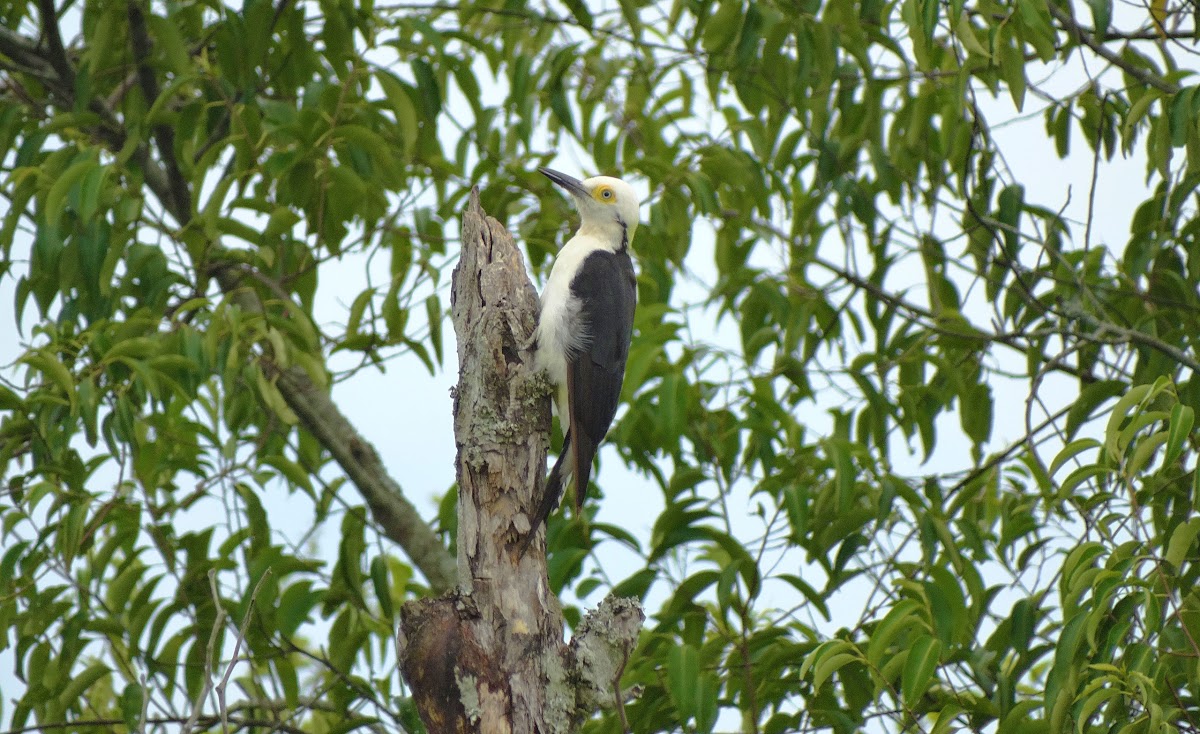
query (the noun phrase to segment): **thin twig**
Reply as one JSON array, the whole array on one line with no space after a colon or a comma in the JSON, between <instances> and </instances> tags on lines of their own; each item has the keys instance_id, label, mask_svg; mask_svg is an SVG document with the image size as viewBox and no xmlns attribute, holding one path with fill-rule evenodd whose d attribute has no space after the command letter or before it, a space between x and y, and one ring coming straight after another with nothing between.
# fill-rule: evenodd
<instances>
[{"instance_id":1,"label":"thin twig","mask_svg":"<svg viewBox=\"0 0 1200 734\"><path fill-rule=\"evenodd\" d=\"M226 705L226 693L228 684L233 671L239 660L240 650L244 640L256 598L263 583L271 573L271 569L267 568L256 584L251 594L243 620L239 629L231 659L220 682L216 687L215 691L217 696L223 731L228 734L228 713Z\"/></svg>"},{"instance_id":2,"label":"thin twig","mask_svg":"<svg viewBox=\"0 0 1200 734\"><path fill-rule=\"evenodd\" d=\"M1099 114L1100 128L1097 132L1097 142L1094 148L1091 177L1089 188L1083 250L1085 257L1090 250L1092 230L1095 212L1095 200L1098 183L1098 172L1102 146L1101 141L1103 133L1103 126L1107 124L1108 117ZM1107 101L1107 95L1103 98Z\"/></svg>"},{"instance_id":3,"label":"thin twig","mask_svg":"<svg viewBox=\"0 0 1200 734\"><path fill-rule=\"evenodd\" d=\"M43 722L16 729L1 730L0 734L31 734L64 730L77 730L87 728L97 729L102 727L107 730L118 731L126 726L126 720L119 718L95 718L53 722ZM306 734L307 730L279 722L253 717L245 718L239 716L232 720L239 730L255 730L280 731L289 734ZM159 716L148 719L146 723L157 728L164 729L171 725L186 724L186 720L176 716ZM208 729L216 724L216 717L202 717L197 721L203 728Z\"/></svg>"},{"instance_id":4,"label":"thin twig","mask_svg":"<svg viewBox=\"0 0 1200 734\"><path fill-rule=\"evenodd\" d=\"M226 615L221 602L219 591L216 584L216 569L210 569L208 573L210 591L216 611L216 615L206 648L205 668L200 691L193 702L192 711L181 730L181 734L189 734L196 725L199 720L204 700L211 689L212 667L212 661L217 641L223 630Z\"/></svg>"},{"instance_id":5,"label":"thin twig","mask_svg":"<svg viewBox=\"0 0 1200 734\"><path fill-rule=\"evenodd\" d=\"M145 734L149 715L148 709L151 701L151 697L147 691L148 678L143 670L139 677L139 682L142 692L142 707L139 716L138 727L137 731L141 734Z\"/></svg>"},{"instance_id":6,"label":"thin twig","mask_svg":"<svg viewBox=\"0 0 1200 734\"><path fill-rule=\"evenodd\" d=\"M1079 42L1110 63L1144 84L1153 87L1169 94L1173 94L1179 91L1178 86L1134 65L1106 46L1090 32L1078 24L1067 12L1052 3L1045 3L1050 12L1068 33L1072 33Z\"/></svg>"}]
</instances>

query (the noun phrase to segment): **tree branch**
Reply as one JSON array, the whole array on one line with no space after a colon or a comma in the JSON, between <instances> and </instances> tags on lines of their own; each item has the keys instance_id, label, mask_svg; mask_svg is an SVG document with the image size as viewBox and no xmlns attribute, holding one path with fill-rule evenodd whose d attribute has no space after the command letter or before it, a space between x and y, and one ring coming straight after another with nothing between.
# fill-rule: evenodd
<instances>
[{"instance_id":1,"label":"tree branch","mask_svg":"<svg viewBox=\"0 0 1200 734\"><path fill-rule=\"evenodd\" d=\"M10 29L0 26L0 55L7 57L18 67L19 72L33 77L46 86L50 92L65 101L71 96L68 90L64 90L61 86L59 74L32 41Z\"/></svg>"},{"instance_id":2,"label":"tree branch","mask_svg":"<svg viewBox=\"0 0 1200 734\"><path fill-rule=\"evenodd\" d=\"M1047 2L1046 6L1055 19L1062 25L1064 30L1073 35L1083 45L1090 49L1099 56L1144 84L1158 89L1169 94L1178 93L1178 86L1130 63L1108 47L1085 28L1078 24L1070 14L1060 8L1053 2Z\"/></svg>"},{"instance_id":3,"label":"tree branch","mask_svg":"<svg viewBox=\"0 0 1200 734\"><path fill-rule=\"evenodd\" d=\"M547 587L545 554L539 542L527 553L520 552L545 474L550 410L544 382L535 370L530 342L539 302L512 236L480 207L478 192L473 190L463 219L461 257L452 279L452 320L458 339L460 375L455 397L455 429L459 491L459 589L443 598L414 601L402 607L402 670L430 734L481 730L520 732L571 732L600 706L620 705L623 697L617 686L621 671L638 638L644 616L637 600L608 599L581 623L571 647L562 643L562 615L557 601Z\"/></svg>"},{"instance_id":4,"label":"tree branch","mask_svg":"<svg viewBox=\"0 0 1200 734\"><path fill-rule=\"evenodd\" d=\"M137 0L130 0L127 7L130 35L137 66L137 76L147 106L153 106L159 95L159 90L154 71L148 63L152 50L152 42L146 25L146 21ZM154 134L160 157L166 169L168 189L174 211L190 218L191 208L191 195L188 184L180 169L175 152L175 134L172 125L160 124L153 127Z\"/></svg>"},{"instance_id":5,"label":"tree branch","mask_svg":"<svg viewBox=\"0 0 1200 734\"><path fill-rule=\"evenodd\" d=\"M562 680L562 616L555 597L547 591L545 553L517 554L518 543L529 531L535 493L545 473L550 410L546 394L534 391L533 355L528 340L536 322L538 299L511 235L481 209L477 191L473 190L463 219L461 256L452 281L452 321L457 335L460 375L454 398L455 439L457 444L459 589L447 596L405 604L401 612L405 649L401 667L429 733L475 731L480 721L489 721L496 731L545 731L547 666L556 666Z\"/></svg>"},{"instance_id":6,"label":"tree branch","mask_svg":"<svg viewBox=\"0 0 1200 734\"><path fill-rule=\"evenodd\" d=\"M325 389L319 388L303 370L295 367L281 371L276 386L306 428L332 455L363 496L388 538L402 547L435 590L442 591L454 587L456 577L455 562L431 528L404 497L399 485L387 474L373 447L341 412ZM191 221L190 191L175 162L174 145L159 138L159 148L168 167L155 163L145 143L138 143L133 157L142 168L144 183L162 206L183 227ZM30 40L7 28L0 28L0 52L30 71L57 94L59 107L69 111L74 107L74 84L66 84L63 74L71 71L64 52L60 57L51 38L51 59ZM256 292L246 287L240 274L227 263L213 268L218 284L247 312L261 314L265 310ZM92 131L98 142L120 151L126 136L120 118L101 99L87 100L87 106L101 118L103 124ZM151 104L157 85L153 78L147 80L139 67L139 81ZM134 41L141 65L149 55L149 37ZM210 244L210 258L221 263L223 250L217 242ZM45 22L53 17L53 0L41 0ZM140 18L144 27L144 18L131 8L131 21Z\"/></svg>"},{"instance_id":7,"label":"tree branch","mask_svg":"<svg viewBox=\"0 0 1200 734\"><path fill-rule=\"evenodd\" d=\"M923 327L934 333L978 341L982 344L991 342L1000 343L1023 354L1028 351L1028 343L1021 338L1029 333L993 333L971 326L979 333L965 334L959 331L947 330L939 324L937 314L888 291L872 281L822 258L814 256L809 262L828 271L857 289L861 290L897 309L908 314L915 320L921 320ZM1058 360L1053 360L1048 363L1050 369L1068 374L1085 382L1093 381L1095 377L1086 371ZM760 230L785 242L793 242L794 238L770 222L760 219L753 219L752 224Z\"/></svg>"},{"instance_id":8,"label":"tree branch","mask_svg":"<svg viewBox=\"0 0 1200 734\"><path fill-rule=\"evenodd\" d=\"M436 592L446 591L455 585L457 572L454 560L438 537L406 498L401 488L387 472L374 448L349 421L325 391L317 386L302 368L293 366L280 373L276 384L287 403L306 429L325 447L364 497L375 519L383 528L388 537L402 547Z\"/></svg>"},{"instance_id":9,"label":"tree branch","mask_svg":"<svg viewBox=\"0 0 1200 734\"><path fill-rule=\"evenodd\" d=\"M73 90L75 79L74 71L70 64L62 39L58 22L57 13L53 0L39 0L38 4L42 22L43 33L49 47L49 62L54 68L66 87Z\"/></svg>"},{"instance_id":10,"label":"tree branch","mask_svg":"<svg viewBox=\"0 0 1200 734\"><path fill-rule=\"evenodd\" d=\"M317 385L302 367L294 366L278 371L275 385L302 425L330 454L363 496L375 519L383 529L386 536L401 547L425 577L436 593L454 588L457 576L455 561L429 525L405 497L402 489L387 472L375 448L348 419L324 388ZM245 312L262 314L265 310L257 292L245 285L246 272L235 264L221 263L210 270L220 286Z\"/></svg>"}]
</instances>

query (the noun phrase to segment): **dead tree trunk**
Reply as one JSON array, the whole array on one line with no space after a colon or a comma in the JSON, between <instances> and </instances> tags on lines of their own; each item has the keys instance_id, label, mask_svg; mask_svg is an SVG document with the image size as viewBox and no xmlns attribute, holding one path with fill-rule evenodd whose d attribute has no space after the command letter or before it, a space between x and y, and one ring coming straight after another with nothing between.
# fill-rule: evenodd
<instances>
[{"instance_id":1,"label":"dead tree trunk","mask_svg":"<svg viewBox=\"0 0 1200 734\"><path fill-rule=\"evenodd\" d=\"M583 620L571 644L564 644L561 610L547 582L544 548L537 542L522 559L518 557L519 542L528 531L536 492L544 482L550 418L547 391L534 372L530 339L537 319L538 299L510 233L481 209L476 191L472 191L462 226L462 253L452 281L452 318L458 341L460 376L454 400L458 484L458 589L441 597L410 602L402 610L402 670L428 732L567 733L601 706L620 706L619 677L644 618L637 601L609 598Z\"/></svg>"}]
</instances>

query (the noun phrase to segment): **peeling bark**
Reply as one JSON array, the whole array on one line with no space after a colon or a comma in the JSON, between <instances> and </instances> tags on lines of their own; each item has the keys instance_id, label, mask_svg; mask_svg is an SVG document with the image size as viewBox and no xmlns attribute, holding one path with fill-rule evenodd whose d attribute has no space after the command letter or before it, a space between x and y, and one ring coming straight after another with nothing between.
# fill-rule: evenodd
<instances>
[{"instance_id":1,"label":"peeling bark","mask_svg":"<svg viewBox=\"0 0 1200 734\"><path fill-rule=\"evenodd\" d=\"M455 427L459 491L458 590L436 599L410 602L402 608L402 671L430 734L446 732L570 732L600 706L620 706L619 678L645 618L636 600L609 599L583 620L571 645L564 644L562 612L547 580L544 547L539 538L522 557L518 551L536 504L535 490L544 482L550 420L548 390L534 369L531 339L540 303L511 234L481 210L477 192L473 191L462 224L462 253L452 283L452 318L458 339L460 378L455 393Z\"/></svg>"}]
</instances>

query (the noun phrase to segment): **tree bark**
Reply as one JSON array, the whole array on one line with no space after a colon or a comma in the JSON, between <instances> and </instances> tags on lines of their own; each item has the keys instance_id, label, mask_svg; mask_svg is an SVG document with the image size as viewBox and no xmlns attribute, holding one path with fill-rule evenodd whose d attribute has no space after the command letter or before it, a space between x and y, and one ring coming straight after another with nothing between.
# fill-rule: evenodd
<instances>
[{"instance_id":1,"label":"tree bark","mask_svg":"<svg viewBox=\"0 0 1200 734\"><path fill-rule=\"evenodd\" d=\"M477 191L472 191L462 226L462 253L452 281L452 318L458 339L460 377L455 396L455 429L457 448L459 589L441 597L410 602L402 610L402 670L428 732L569 732L602 705L619 705L619 677L645 618L637 601L609 598L583 620L571 645L564 644L562 611L548 583L543 543L536 541L522 558L518 552L545 476L550 416L548 391L533 367L532 337L539 301L512 236L480 207Z\"/></svg>"}]
</instances>

